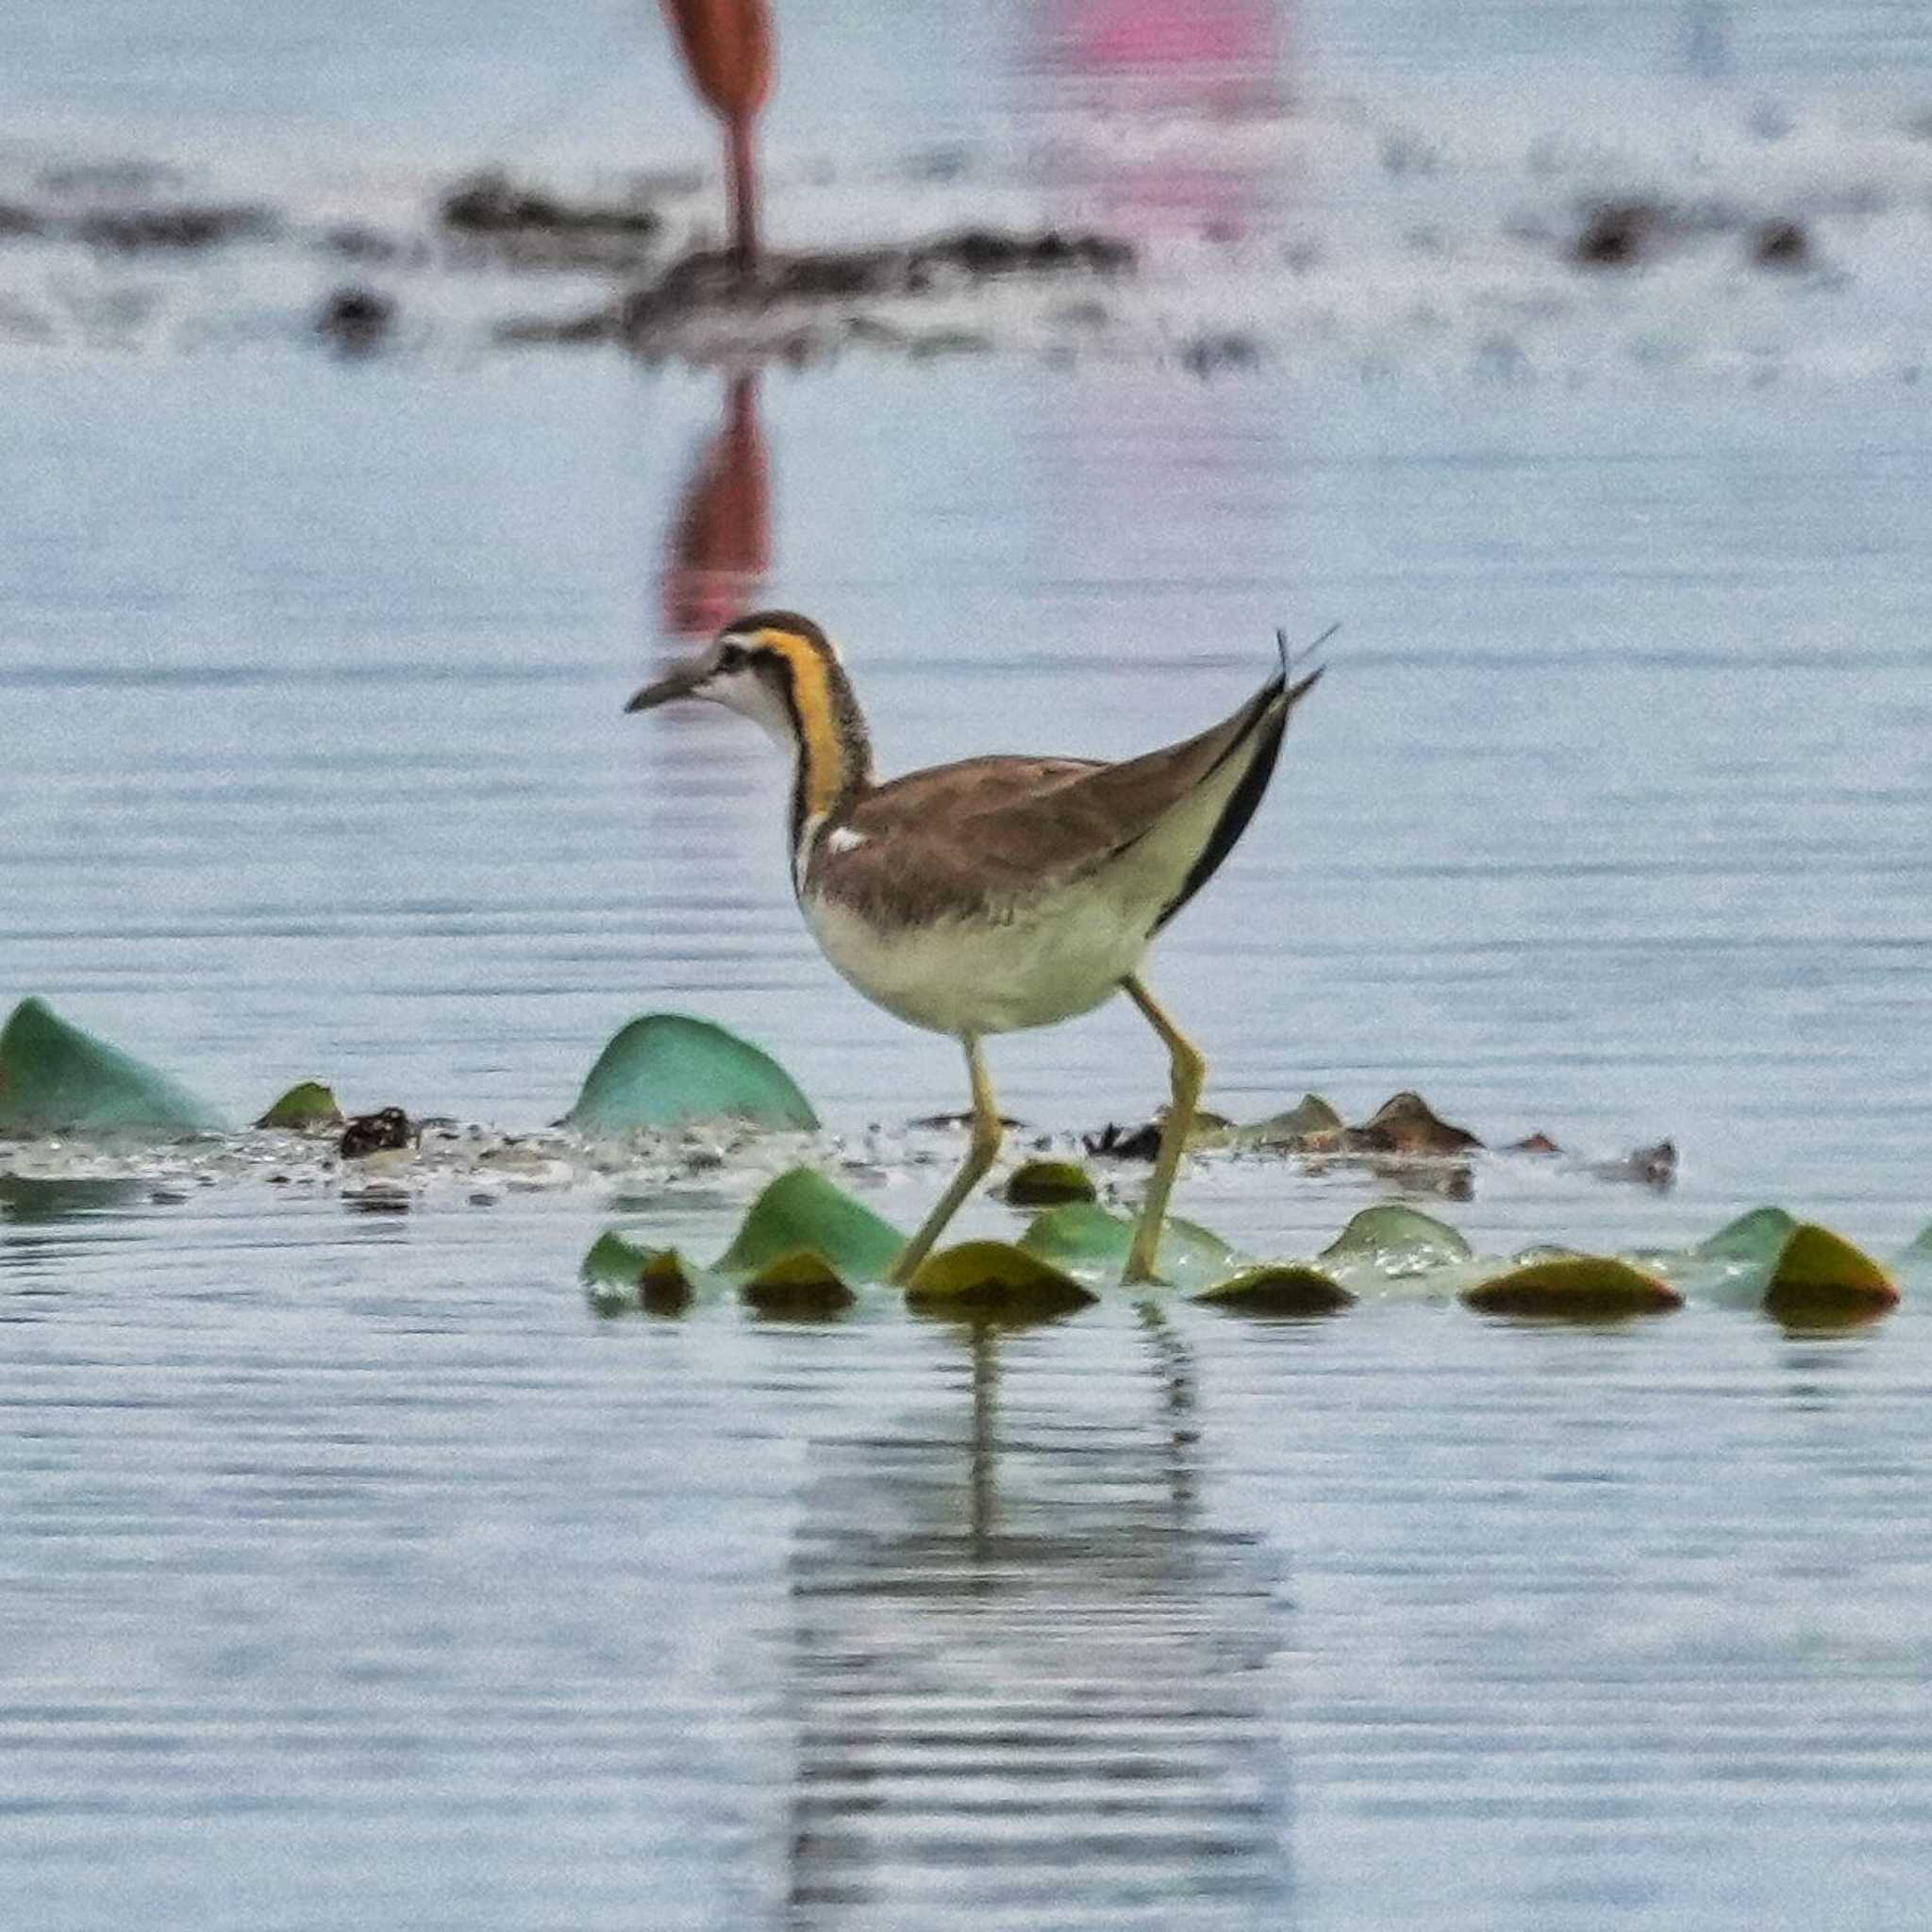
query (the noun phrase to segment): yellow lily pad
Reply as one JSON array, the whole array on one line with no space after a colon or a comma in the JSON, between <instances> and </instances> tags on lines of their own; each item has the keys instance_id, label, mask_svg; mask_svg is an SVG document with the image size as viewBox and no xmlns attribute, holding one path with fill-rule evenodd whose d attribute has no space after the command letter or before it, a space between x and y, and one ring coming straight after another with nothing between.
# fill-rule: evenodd
<instances>
[{"instance_id":1,"label":"yellow lily pad","mask_svg":"<svg viewBox=\"0 0 1932 1932\"><path fill-rule=\"evenodd\" d=\"M1782 1247L1764 1292L1763 1307L1776 1319L1793 1326L1835 1326L1873 1318L1893 1308L1901 1297L1896 1284L1881 1264L1832 1231L1815 1224L1797 1224Z\"/></svg>"},{"instance_id":2,"label":"yellow lily pad","mask_svg":"<svg viewBox=\"0 0 1932 1932\"><path fill-rule=\"evenodd\" d=\"M258 1128L281 1128L299 1131L319 1126L340 1126L344 1120L337 1099L330 1088L321 1081L302 1081L284 1092L254 1124Z\"/></svg>"},{"instance_id":3,"label":"yellow lily pad","mask_svg":"<svg viewBox=\"0 0 1932 1932\"><path fill-rule=\"evenodd\" d=\"M1617 1257L1558 1253L1534 1258L1463 1290L1460 1299L1481 1312L1578 1321L1603 1321L1674 1310L1684 1305L1681 1293L1661 1278Z\"/></svg>"},{"instance_id":4,"label":"yellow lily pad","mask_svg":"<svg viewBox=\"0 0 1932 1932\"><path fill-rule=\"evenodd\" d=\"M926 1257L906 1290L907 1306L915 1312L953 1319L1010 1321L1040 1320L1067 1314L1096 1302L1097 1295L1058 1267L1021 1247L1001 1241L970 1241Z\"/></svg>"},{"instance_id":5,"label":"yellow lily pad","mask_svg":"<svg viewBox=\"0 0 1932 1932\"><path fill-rule=\"evenodd\" d=\"M1191 1297L1193 1302L1230 1312L1267 1317L1302 1317L1337 1312L1355 1304L1357 1296L1323 1270L1304 1263L1258 1263Z\"/></svg>"},{"instance_id":6,"label":"yellow lily pad","mask_svg":"<svg viewBox=\"0 0 1932 1932\"><path fill-rule=\"evenodd\" d=\"M738 1286L741 1297L762 1315L776 1318L817 1320L841 1314L854 1305L858 1297L834 1266L812 1248L798 1248L769 1259Z\"/></svg>"},{"instance_id":7,"label":"yellow lily pad","mask_svg":"<svg viewBox=\"0 0 1932 1932\"><path fill-rule=\"evenodd\" d=\"M1041 1208L1074 1202L1093 1201L1097 1191L1091 1178L1078 1163L1067 1160L1038 1160L1026 1162L1013 1170L1005 1186L1004 1198L1014 1207Z\"/></svg>"}]
</instances>

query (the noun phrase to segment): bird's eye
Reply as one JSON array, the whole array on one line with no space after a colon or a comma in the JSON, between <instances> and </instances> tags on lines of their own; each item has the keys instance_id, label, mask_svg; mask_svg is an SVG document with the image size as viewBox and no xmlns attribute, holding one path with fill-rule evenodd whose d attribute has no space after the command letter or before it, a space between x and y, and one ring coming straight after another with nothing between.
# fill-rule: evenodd
<instances>
[{"instance_id":1,"label":"bird's eye","mask_svg":"<svg viewBox=\"0 0 1932 1932\"><path fill-rule=\"evenodd\" d=\"M718 670L727 673L742 670L749 655L743 647L734 642L726 642L721 646L718 656Z\"/></svg>"}]
</instances>

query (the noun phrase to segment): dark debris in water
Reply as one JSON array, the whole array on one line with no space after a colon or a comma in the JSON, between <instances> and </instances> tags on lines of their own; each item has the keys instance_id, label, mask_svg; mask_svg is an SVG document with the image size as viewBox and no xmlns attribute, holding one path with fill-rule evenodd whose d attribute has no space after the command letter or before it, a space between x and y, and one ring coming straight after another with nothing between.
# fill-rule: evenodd
<instances>
[{"instance_id":1,"label":"dark debris in water","mask_svg":"<svg viewBox=\"0 0 1932 1932\"><path fill-rule=\"evenodd\" d=\"M347 1122L337 1148L343 1159L361 1159L376 1154L408 1148L418 1140L420 1131L402 1108L388 1107L372 1113L354 1117Z\"/></svg>"},{"instance_id":2,"label":"dark debris in water","mask_svg":"<svg viewBox=\"0 0 1932 1932\"><path fill-rule=\"evenodd\" d=\"M346 286L334 291L324 302L315 318L316 332L346 355L368 354L379 345L393 323L396 308L393 299L378 291L358 286Z\"/></svg>"},{"instance_id":3,"label":"dark debris in water","mask_svg":"<svg viewBox=\"0 0 1932 1932\"><path fill-rule=\"evenodd\" d=\"M445 233L509 266L527 269L634 270L656 244L664 225L661 214L640 200L597 201L572 199L517 184L501 171L488 171L459 182L443 195L437 213Z\"/></svg>"}]
</instances>

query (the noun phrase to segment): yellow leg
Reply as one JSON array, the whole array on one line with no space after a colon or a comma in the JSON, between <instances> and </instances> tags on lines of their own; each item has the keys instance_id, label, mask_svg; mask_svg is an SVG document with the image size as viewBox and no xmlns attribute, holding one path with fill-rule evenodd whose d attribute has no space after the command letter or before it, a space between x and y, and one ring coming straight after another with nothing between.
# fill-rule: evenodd
<instances>
[{"instance_id":1,"label":"yellow leg","mask_svg":"<svg viewBox=\"0 0 1932 1932\"><path fill-rule=\"evenodd\" d=\"M973 1108L972 1137L965 1161L943 1195L895 1261L891 1279L900 1286L908 1283L963 1202L992 1165L1001 1145L1003 1129L976 1037L962 1040L972 1084Z\"/></svg>"},{"instance_id":2,"label":"yellow leg","mask_svg":"<svg viewBox=\"0 0 1932 1932\"><path fill-rule=\"evenodd\" d=\"M1165 1120L1152 1179L1137 1224L1124 1275L1126 1284L1154 1281L1156 1254L1169 1199L1188 1134L1193 1120L1205 1074L1205 1060L1196 1048L1180 1033L1136 975L1128 975L1121 984L1167 1046L1171 1055L1172 1102Z\"/></svg>"}]
</instances>

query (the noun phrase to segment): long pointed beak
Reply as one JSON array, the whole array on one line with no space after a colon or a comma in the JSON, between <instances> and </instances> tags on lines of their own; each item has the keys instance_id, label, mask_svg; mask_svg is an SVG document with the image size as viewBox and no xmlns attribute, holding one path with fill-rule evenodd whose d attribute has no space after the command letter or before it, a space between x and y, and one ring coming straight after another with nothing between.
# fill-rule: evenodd
<instances>
[{"instance_id":1,"label":"long pointed beak","mask_svg":"<svg viewBox=\"0 0 1932 1932\"><path fill-rule=\"evenodd\" d=\"M691 694L704 680L705 667L700 659L675 667L660 679L640 688L624 706L626 712L642 711Z\"/></svg>"}]
</instances>

